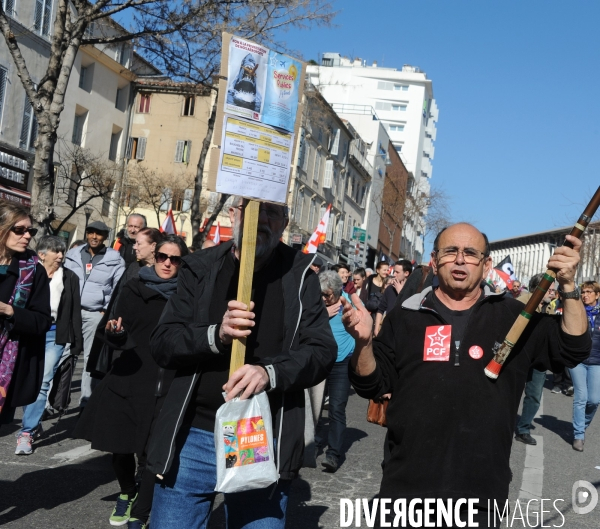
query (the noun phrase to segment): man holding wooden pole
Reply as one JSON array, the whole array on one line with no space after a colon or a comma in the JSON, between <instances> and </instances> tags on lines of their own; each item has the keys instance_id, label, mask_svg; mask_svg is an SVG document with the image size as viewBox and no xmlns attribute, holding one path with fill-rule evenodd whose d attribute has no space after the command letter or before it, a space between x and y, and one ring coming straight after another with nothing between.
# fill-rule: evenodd
<instances>
[{"instance_id":1,"label":"man holding wooden pole","mask_svg":"<svg viewBox=\"0 0 600 529\"><path fill-rule=\"evenodd\" d=\"M514 347L497 379L493 380L484 375L484 368L493 357L495 343L501 343L524 306L521 302L495 294L480 283L492 266L488 238L472 225L461 223L446 228L435 239L431 265L439 280L439 289L429 288L410 298L389 313L377 338L372 340L372 319L363 307L354 308L345 303L343 320L348 331L356 339L356 349L351 361L351 381L358 394L366 398L376 398L391 391L393 396L386 412L391 456L385 467L380 492L381 498L434 499L444 501L476 500L479 527L495 527L487 517L495 502L502 513L511 477L509 463L513 432L520 399L530 368L534 366L545 370L561 363L572 368L588 356L591 347L585 312L574 281L581 243L576 237L566 236L574 248L558 247L547 266L554 270L565 300L563 318L533 312L530 324ZM461 523L467 519L463 510Z\"/></svg>"},{"instance_id":2,"label":"man holding wooden pole","mask_svg":"<svg viewBox=\"0 0 600 529\"><path fill-rule=\"evenodd\" d=\"M288 221L287 206L243 200L235 196L229 212L234 232L234 241L194 253L186 258L179 275L178 291L170 300L152 337L152 353L161 367L176 369L177 373L154 429L148 451L148 466L159 478L155 490L151 524L161 529L206 526L215 495L216 463L214 436L215 413L224 402L222 391L227 393L226 401L238 395L245 399L264 390L269 394L280 481L269 488L224 495L229 529L252 528L283 529L290 481L302 466L304 430L304 390L324 380L336 360L337 348L328 321L317 276L309 268L314 256L300 253L279 241ZM253 248L255 238L256 249L249 257L247 248ZM245 292L252 301L244 304ZM254 264L248 269L248 258Z\"/></svg>"}]
</instances>

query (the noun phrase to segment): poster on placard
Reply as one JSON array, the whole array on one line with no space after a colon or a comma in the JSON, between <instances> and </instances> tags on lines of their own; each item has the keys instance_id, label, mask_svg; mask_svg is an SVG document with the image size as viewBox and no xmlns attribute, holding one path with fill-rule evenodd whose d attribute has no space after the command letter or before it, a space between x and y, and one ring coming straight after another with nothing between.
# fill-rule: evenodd
<instances>
[{"instance_id":1,"label":"poster on placard","mask_svg":"<svg viewBox=\"0 0 600 529\"><path fill-rule=\"evenodd\" d=\"M285 132L265 124L226 114L224 120L216 184L216 192L242 196L258 200L286 204L290 173L291 159L294 142L294 134Z\"/></svg>"},{"instance_id":2,"label":"poster on placard","mask_svg":"<svg viewBox=\"0 0 600 529\"><path fill-rule=\"evenodd\" d=\"M298 98L302 69L302 63L288 56L270 50L268 64L266 89L261 122L274 126L282 128L288 131L293 131L298 107Z\"/></svg>"},{"instance_id":3,"label":"poster on placard","mask_svg":"<svg viewBox=\"0 0 600 529\"><path fill-rule=\"evenodd\" d=\"M227 93L225 103L225 113L235 114L241 116L260 121L262 115L265 98L265 89L268 65L269 49L252 42L233 36L229 45Z\"/></svg>"}]
</instances>

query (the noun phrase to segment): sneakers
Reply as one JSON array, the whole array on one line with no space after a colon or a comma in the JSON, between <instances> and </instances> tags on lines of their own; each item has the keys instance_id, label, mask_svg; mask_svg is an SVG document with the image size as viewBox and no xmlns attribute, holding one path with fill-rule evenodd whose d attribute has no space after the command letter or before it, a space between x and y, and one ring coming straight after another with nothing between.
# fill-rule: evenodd
<instances>
[{"instance_id":1,"label":"sneakers","mask_svg":"<svg viewBox=\"0 0 600 529\"><path fill-rule=\"evenodd\" d=\"M552 388L551 393L558 394L562 393L562 390L560 386L556 385Z\"/></svg>"},{"instance_id":2,"label":"sneakers","mask_svg":"<svg viewBox=\"0 0 600 529\"><path fill-rule=\"evenodd\" d=\"M339 465L337 459L336 459L332 456L327 455L325 460L321 463L323 467L324 467L326 472L331 473L335 473L337 470Z\"/></svg>"},{"instance_id":3,"label":"sneakers","mask_svg":"<svg viewBox=\"0 0 600 529\"><path fill-rule=\"evenodd\" d=\"M138 519L132 518L130 518L127 523L127 529L146 529L147 525L145 523Z\"/></svg>"},{"instance_id":4,"label":"sneakers","mask_svg":"<svg viewBox=\"0 0 600 529\"><path fill-rule=\"evenodd\" d=\"M564 391L564 395L570 397L572 397L574 394L574 387L572 386L568 386Z\"/></svg>"},{"instance_id":5,"label":"sneakers","mask_svg":"<svg viewBox=\"0 0 600 529\"><path fill-rule=\"evenodd\" d=\"M133 498L129 499L127 494L120 494L112 514L109 519L110 524L113 526L122 526L126 524L130 518L130 514L131 508L134 502L137 497L137 493Z\"/></svg>"},{"instance_id":6,"label":"sneakers","mask_svg":"<svg viewBox=\"0 0 600 529\"><path fill-rule=\"evenodd\" d=\"M534 446L538 443L537 442L529 433L524 433L526 434L516 434L515 436L515 440L522 442L522 443Z\"/></svg>"},{"instance_id":7,"label":"sneakers","mask_svg":"<svg viewBox=\"0 0 600 529\"><path fill-rule=\"evenodd\" d=\"M25 432L21 432L18 436L17 441L17 446L15 452L16 455L28 455L32 454L32 444L33 440L30 434Z\"/></svg>"},{"instance_id":8,"label":"sneakers","mask_svg":"<svg viewBox=\"0 0 600 529\"><path fill-rule=\"evenodd\" d=\"M572 446L574 450L579 452L583 452L584 448L584 440L582 439L575 439L573 442Z\"/></svg>"}]
</instances>

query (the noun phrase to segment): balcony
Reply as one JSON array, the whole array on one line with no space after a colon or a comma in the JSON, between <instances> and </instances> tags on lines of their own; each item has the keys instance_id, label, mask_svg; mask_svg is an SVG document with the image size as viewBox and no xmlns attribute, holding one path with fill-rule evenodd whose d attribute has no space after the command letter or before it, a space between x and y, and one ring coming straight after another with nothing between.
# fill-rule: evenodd
<instances>
[{"instance_id":1,"label":"balcony","mask_svg":"<svg viewBox=\"0 0 600 529\"><path fill-rule=\"evenodd\" d=\"M372 177L373 172L373 168L372 164L368 161L366 157L356 146L354 142L352 142L349 149L350 160L355 164L357 168L364 176L370 180Z\"/></svg>"}]
</instances>

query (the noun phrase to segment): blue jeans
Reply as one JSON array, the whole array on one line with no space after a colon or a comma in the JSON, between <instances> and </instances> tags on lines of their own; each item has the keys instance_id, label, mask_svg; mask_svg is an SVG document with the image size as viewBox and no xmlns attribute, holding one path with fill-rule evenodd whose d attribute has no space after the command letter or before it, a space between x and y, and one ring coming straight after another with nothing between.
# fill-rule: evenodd
<instances>
[{"instance_id":1,"label":"blue jeans","mask_svg":"<svg viewBox=\"0 0 600 529\"><path fill-rule=\"evenodd\" d=\"M24 407L24 413L22 421L22 432L32 434L37 428L39 424L46 405L47 397L51 382L58 367L61 356L65 347L64 345L55 344L56 330L51 330L46 333L45 359L43 379L41 389L36 401Z\"/></svg>"},{"instance_id":2,"label":"blue jeans","mask_svg":"<svg viewBox=\"0 0 600 529\"><path fill-rule=\"evenodd\" d=\"M158 479L155 486L151 517L151 526L163 529L206 529L216 494L214 490L216 483L216 458L213 433L190 427L189 432L181 431L179 437L182 442L178 442L175 457L171 468L162 481ZM265 489L259 489L238 493L224 494L224 498L228 529L284 529L289 490L291 481L282 481ZM273 486L277 488L273 494Z\"/></svg>"},{"instance_id":3,"label":"blue jeans","mask_svg":"<svg viewBox=\"0 0 600 529\"><path fill-rule=\"evenodd\" d=\"M546 372L535 369L531 369L524 391L525 395L523 403L521 416L517 424L517 434L529 434L532 427L532 422L540 406L542 393L546 377Z\"/></svg>"},{"instance_id":4,"label":"blue jeans","mask_svg":"<svg viewBox=\"0 0 600 529\"><path fill-rule=\"evenodd\" d=\"M335 363L327 379L329 398L329 407L328 414L329 420L328 443L328 448L325 455L333 457L338 462L342 454L342 448L346 426L346 406L348 401L350 385L348 370L348 366L350 359L350 355L343 360Z\"/></svg>"},{"instance_id":5,"label":"blue jeans","mask_svg":"<svg viewBox=\"0 0 600 529\"><path fill-rule=\"evenodd\" d=\"M573 414L574 439L584 439L585 431L591 422L600 403L600 365L590 365L580 364L574 368L569 369L573 383L574 389Z\"/></svg>"}]
</instances>

